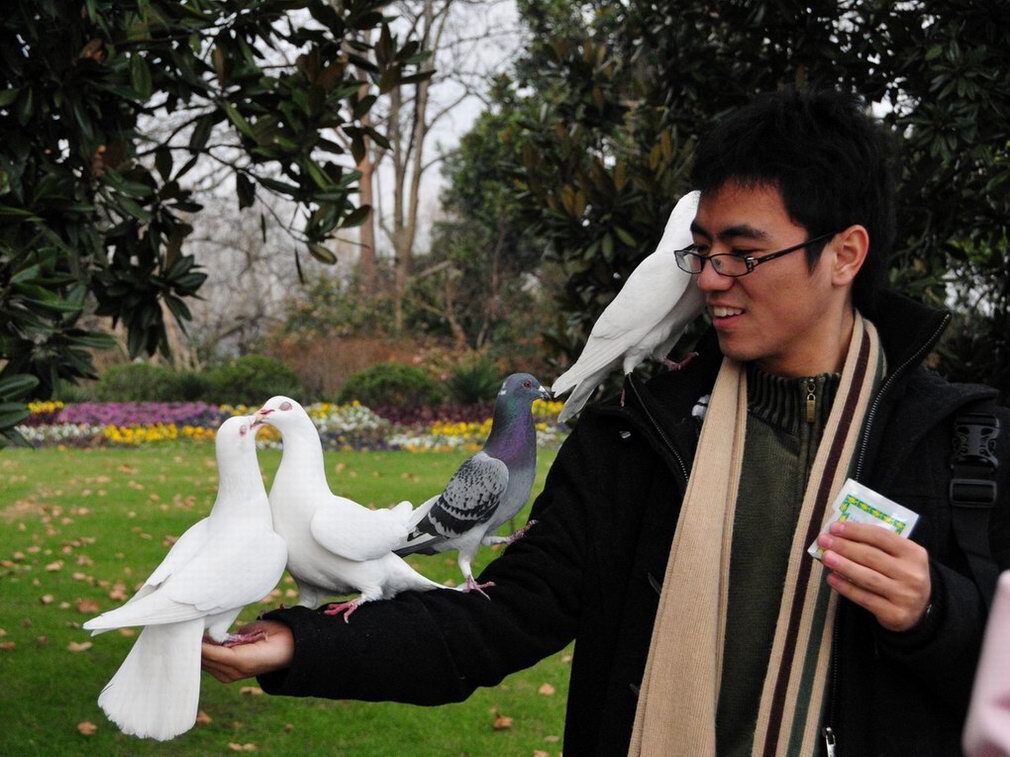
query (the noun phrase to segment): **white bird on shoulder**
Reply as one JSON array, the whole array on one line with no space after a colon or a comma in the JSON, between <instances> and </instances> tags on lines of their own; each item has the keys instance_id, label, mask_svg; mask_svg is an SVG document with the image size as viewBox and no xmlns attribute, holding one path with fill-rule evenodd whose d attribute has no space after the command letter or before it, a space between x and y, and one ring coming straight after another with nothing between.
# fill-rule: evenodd
<instances>
[{"instance_id":1,"label":"white bird on shoulder","mask_svg":"<svg viewBox=\"0 0 1010 757\"><path fill-rule=\"evenodd\" d=\"M406 538L413 508L409 502L402 502L391 508L371 510L350 499L333 494L326 479L322 445L315 425L299 402L284 396L274 396L254 416L257 424L266 423L278 429L283 437L282 459L268 495L275 529L288 543L288 570L298 585L300 606L317 607L325 596L361 592L353 601L331 604L325 612L334 615L343 612L345 622L364 602L392 598L401 591L445 588L417 572L391 550Z\"/></svg>"},{"instance_id":2,"label":"white bird on shoulder","mask_svg":"<svg viewBox=\"0 0 1010 757\"><path fill-rule=\"evenodd\" d=\"M675 252L692 244L691 225L696 215L700 192L692 191L681 198L671 213L657 249L636 267L614 299L605 309L593 326L588 340L576 362L554 382L550 390L556 396L572 391L558 418L561 423L578 413L608 374L620 364L626 376L650 355L663 360L691 322L704 310L704 299L692 275L676 266Z\"/></svg>"},{"instance_id":3,"label":"white bird on shoulder","mask_svg":"<svg viewBox=\"0 0 1010 757\"><path fill-rule=\"evenodd\" d=\"M190 729L196 722L200 686L201 648L204 632L215 642L231 646L259 640L263 634L232 635L227 632L245 605L259 601L276 586L283 572L287 553L283 539L273 531L269 504L257 462L252 418L239 416L227 419L216 432L216 452L219 475L218 495L209 515L184 532L155 571L127 603L88 621L82 627L96 634L116 628L145 626L119 670L101 692L98 702L107 715L124 733L160 740L168 740Z\"/></svg>"}]
</instances>

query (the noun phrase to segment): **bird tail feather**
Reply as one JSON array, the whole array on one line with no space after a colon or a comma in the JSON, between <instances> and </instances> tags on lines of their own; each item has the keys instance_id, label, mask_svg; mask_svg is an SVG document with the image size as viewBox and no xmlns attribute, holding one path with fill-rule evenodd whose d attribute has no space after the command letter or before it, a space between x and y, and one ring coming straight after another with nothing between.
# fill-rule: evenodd
<instances>
[{"instance_id":1,"label":"bird tail feather","mask_svg":"<svg viewBox=\"0 0 1010 757\"><path fill-rule=\"evenodd\" d=\"M111 721L127 734L164 741L186 732L195 724L199 703L201 643L204 623L202 618L181 623L145 627L119 669L100 694L98 703Z\"/></svg>"},{"instance_id":2,"label":"bird tail feather","mask_svg":"<svg viewBox=\"0 0 1010 757\"><path fill-rule=\"evenodd\" d=\"M598 387L595 382L584 381L577 385L565 404L558 416L558 422L563 423L580 411Z\"/></svg>"}]
</instances>

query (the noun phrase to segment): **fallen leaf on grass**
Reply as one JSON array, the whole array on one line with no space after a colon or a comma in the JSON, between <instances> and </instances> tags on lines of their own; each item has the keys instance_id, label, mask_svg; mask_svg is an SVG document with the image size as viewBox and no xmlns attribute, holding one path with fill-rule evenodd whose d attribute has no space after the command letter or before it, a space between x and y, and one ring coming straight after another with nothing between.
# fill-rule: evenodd
<instances>
[{"instance_id":1,"label":"fallen leaf on grass","mask_svg":"<svg viewBox=\"0 0 1010 757\"><path fill-rule=\"evenodd\" d=\"M545 696L550 696L555 695L556 691L555 687L548 683L544 683L538 690L538 694Z\"/></svg>"},{"instance_id":2,"label":"fallen leaf on grass","mask_svg":"<svg viewBox=\"0 0 1010 757\"><path fill-rule=\"evenodd\" d=\"M561 737L557 735L549 735L544 737L544 741L548 743L558 743L561 741Z\"/></svg>"},{"instance_id":3,"label":"fallen leaf on grass","mask_svg":"<svg viewBox=\"0 0 1010 757\"><path fill-rule=\"evenodd\" d=\"M240 694L247 695L257 696L263 694L262 688L251 686L240 687Z\"/></svg>"},{"instance_id":4,"label":"fallen leaf on grass","mask_svg":"<svg viewBox=\"0 0 1010 757\"><path fill-rule=\"evenodd\" d=\"M12 641L4 641L0 643L0 651L10 651L16 648L16 643Z\"/></svg>"},{"instance_id":5,"label":"fallen leaf on grass","mask_svg":"<svg viewBox=\"0 0 1010 757\"><path fill-rule=\"evenodd\" d=\"M129 638L136 636L137 632L134 628L119 628L118 631L120 635Z\"/></svg>"},{"instance_id":6,"label":"fallen leaf on grass","mask_svg":"<svg viewBox=\"0 0 1010 757\"><path fill-rule=\"evenodd\" d=\"M506 716L499 715L495 719L493 726L494 730L505 730L513 728L513 718Z\"/></svg>"},{"instance_id":7,"label":"fallen leaf on grass","mask_svg":"<svg viewBox=\"0 0 1010 757\"><path fill-rule=\"evenodd\" d=\"M85 721L77 724L77 729L79 733L86 736L90 736L97 732L97 726L93 723L89 721Z\"/></svg>"},{"instance_id":8,"label":"fallen leaf on grass","mask_svg":"<svg viewBox=\"0 0 1010 757\"><path fill-rule=\"evenodd\" d=\"M562 655L561 660L562 663L571 663L573 656L570 654L564 654L566 655Z\"/></svg>"},{"instance_id":9,"label":"fallen leaf on grass","mask_svg":"<svg viewBox=\"0 0 1010 757\"><path fill-rule=\"evenodd\" d=\"M108 594L109 598L116 601L125 601L127 597L125 584L117 582Z\"/></svg>"},{"instance_id":10,"label":"fallen leaf on grass","mask_svg":"<svg viewBox=\"0 0 1010 757\"><path fill-rule=\"evenodd\" d=\"M49 641L48 636L44 635L36 637L36 645L40 647L48 646Z\"/></svg>"},{"instance_id":11,"label":"fallen leaf on grass","mask_svg":"<svg viewBox=\"0 0 1010 757\"><path fill-rule=\"evenodd\" d=\"M213 722L213 720L207 713L202 710L199 710L196 719L196 723L200 725L207 725Z\"/></svg>"},{"instance_id":12,"label":"fallen leaf on grass","mask_svg":"<svg viewBox=\"0 0 1010 757\"><path fill-rule=\"evenodd\" d=\"M20 551L16 551L12 556L14 560L18 561L22 561L26 557L24 553Z\"/></svg>"},{"instance_id":13,"label":"fallen leaf on grass","mask_svg":"<svg viewBox=\"0 0 1010 757\"><path fill-rule=\"evenodd\" d=\"M542 750L534 750L533 757L550 757L550 753L546 751Z\"/></svg>"},{"instance_id":14,"label":"fallen leaf on grass","mask_svg":"<svg viewBox=\"0 0 1010 757\"><path fill-rule=\"evenodd\" d=\"M75 653L86 651L92 647L93 643L89 641L83 642L70 642L67 647L68 651Z\"/></svg>"},{"instance_id":15,"label":"fallen leaf on grass","mask_svg":"<svg viewBox=\"0 0 1010 757\"><path fill-rule=\"evenodd\" d=\"M96 600L88 598L80 598L76 600L76 609L83 614L91 615L99 612L100 606Z\"/></svg>"},{"instance_id":16,"label":"fallen leaf on grass","mask_svg":"<svg viewBox=\"0 0 1010 757\"><path fill-rule=\"evenodd\" d=\"M6 629L0 628L0 638L1 638L7 635Z\"/></svg>"},{"instance_id":17,"label":"fallen leaf on grass","mask_svg":"<svg viewBox=\"0 0 1010 757\"><path fill-rule=\"evenodd\" d=\"M49 572L56 572L62 570L64 563L62 560L59 560L54 562L50 563L45 566L45 570Z\"/></svg>"},{"instance_id":18,"label":"fallen leaf on grass","mask_svg":"<svg viewBox=\"0 0 1010 757\"><path fill-rule=\"evenodd\" d=\"M242 752L252 752L257 751L257 747L254 743L237 744L239 743L229 742L228 747L231 751Z\"/></svg>"},{"instance_id":19,"label":"fallen leaf on grass","mask_svg":"<svg viewBox=\"0 0 1010 757\"><path fill-rule=\"evenodd\" d=\"M286 723L283 729L285 733L290 733L294 731L294 726L290 723Z\"/></svg>"},{"instance_id":20,"label":"fallen leaf on grass","mask_svg":"<svg viewBox=\"0 0 1010 757\"><path fill-rule=\"evenodd\" d=\"M47 594L40 597L40 602L45 605L49 605L55 600L52 594Z\"/></svg>"}]
</instances>

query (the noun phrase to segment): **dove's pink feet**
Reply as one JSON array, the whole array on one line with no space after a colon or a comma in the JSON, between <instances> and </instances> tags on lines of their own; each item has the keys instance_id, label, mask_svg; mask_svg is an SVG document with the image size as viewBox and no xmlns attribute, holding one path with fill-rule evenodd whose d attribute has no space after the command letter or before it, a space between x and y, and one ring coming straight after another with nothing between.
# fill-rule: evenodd
<instances>
[{"instance_id":1,"label":"dove's pink feet","mask_svg":"<svg viewBox=\"0 0 1010 757\"><path fill-rule=\"evenodd\" d=\"M489 600L491 600L487 593L483 591L483 589L495 586L494 582L478 583L472 575L467 577L466 584L461 590L465 592L476 591Z\"/></svg>"},{"instance_id":2,"label":"dove's pink feet","mask_svg":"<svg viewBox=\"0 0 1010 757\"><path fill-rule=\"evenodd\" d=\"M205 634L203 638L203 642L228 648L253 643L268 639L267 634L262 630L258 630L250 633L245 633L227 634L225 639L220 642Z\"/></svg>"},{"instance_id":3,"label":"dove's pink feet","mask_svg":"<svg viewBox=\"0 0 1010 757\"><path fill-rule=\"evenodd\" d=\"M510 544L524 537L532 526L536 524L537 520L529 520L524 526L518 529L506 538L506 544Z\"/></svg>"},{"instance_id":4,"label":"dove's pink feet","mask_svg":"<svg viewBox=\"0 0 1010 757\"><path fill-rule=\"evenodd\" d=\"M699 353L694 352L689 352L685 355L684 359L678 362L664 358L663 363L670 371L679 371L688 365Z\"/></svg>"},{"instance_id":5,"label":"dove's pink feet","mask_svg":"<svg viewBox=\"0 0 1010 757\"><path fill-rule=\"evenodd\" d=\"M328 605L326 610L324 610L324 614L333 616L344 612L344 621L347 622L351 614L360 606L361 602L360 598L349 602L337 603L332 603Z\"/></svg>"}]
</instances>

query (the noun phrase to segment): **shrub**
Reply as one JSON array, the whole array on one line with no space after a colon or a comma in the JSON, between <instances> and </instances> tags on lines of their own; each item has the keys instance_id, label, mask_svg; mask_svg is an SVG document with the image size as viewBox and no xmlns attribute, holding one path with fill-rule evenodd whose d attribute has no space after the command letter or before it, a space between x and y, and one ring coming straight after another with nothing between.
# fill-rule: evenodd
<instances>
[{"instance_id":1,"label":"shrub","mask_svg":"<svg viewBox=\"0 0 1010 757\"><path fill-rule=\"evenodd\" d=\"M494 362L484 355L453 367L447 380L447 384L450 396L453 401L466 405L478 404L492 401L496 396L501 384L503 377Z\"/></svg>"},{"instance_id":2,"label":"shrub","mask_svg":"<svg viewBox=\"0 0 1010 757\"><path fill-rule=\"evenodd\" d=\"M438 404L443 399L438 387L425 371L417 367L394 363L381 363L351 375L342 388L337 401L346 403L356 401L373 408L378 407L413 408Z\"/></svg>"},{"instance_id":3,"label":"shrub","mask_svg":"<svg viewBox=\"0 0 1010 757\"><path fill-rule=\"evenodd\" d=\"M109 367L104 371L94 389L94 395L97 400L122 402L129 401L169 401L173 399L172 395L174 387L174 371L166 367L142 363L131 363Z\"/></svg>"},{"instance_id":4,"label":"shrub","mask_svg":"<svg viewBox=\"0 0 1010 757\"><path fill-rule=\"evenodd\" d=\"M274 395L285 395L303 402L301 386L295 373L283 363L274 358L260 355L246 355L209 371L206 375L209 395L214 401L258 406Z\"/></svg>"}]
</instances>

